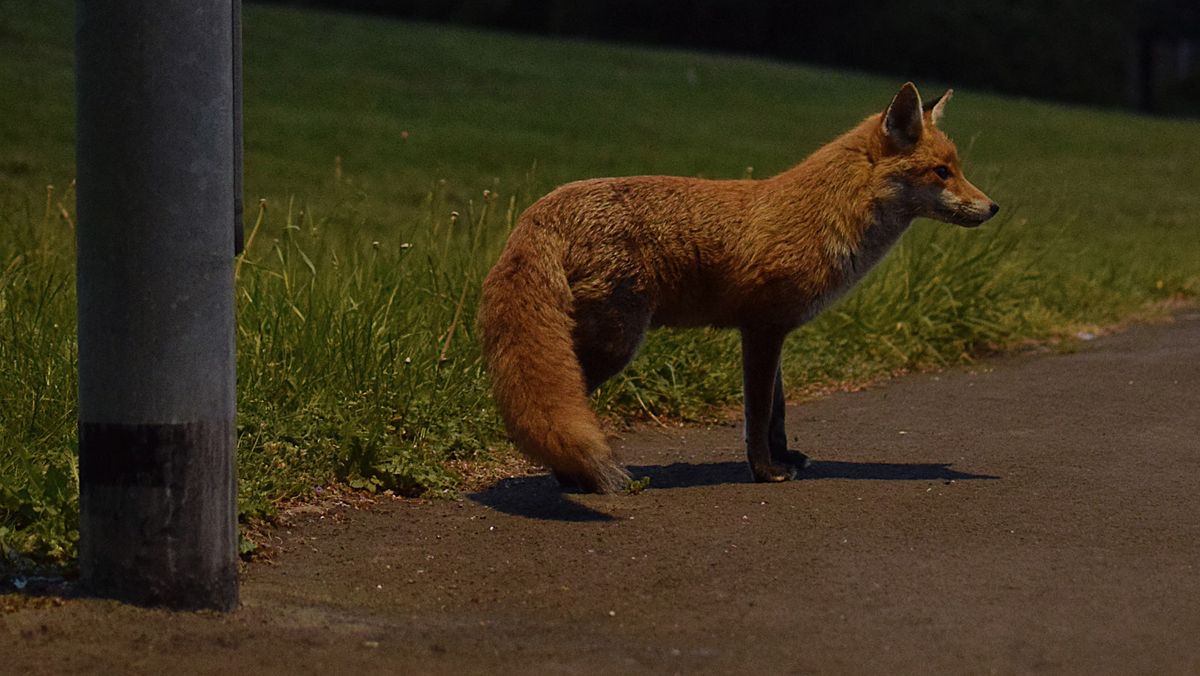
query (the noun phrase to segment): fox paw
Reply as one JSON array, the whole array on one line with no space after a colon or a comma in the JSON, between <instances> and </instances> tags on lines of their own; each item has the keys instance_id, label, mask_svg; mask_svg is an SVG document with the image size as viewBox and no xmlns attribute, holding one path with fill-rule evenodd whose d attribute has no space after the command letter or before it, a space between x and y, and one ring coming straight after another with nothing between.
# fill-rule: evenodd
<instances>
[{"instance_id":1,"label":"fox paw","mask_svg":"<svg viewBox=\"0 0 1200 676\"><path fill-rule=\"evenodd\" d=\"M798 471L797 467L789 463L773 463L763 466L752 466L752 473L756 482L778 482L787 481L795 478Z\"/></svg>"},{"instance_id":2,"label":"fox paw","mask_svg":"<svg viewBox=\"0 0 1200 676\"><path fill-rule=\"evenodd\" d=\"M771 456L773 462L793 466L797 472L807 469L811 464L811 460L806 454L794 450L786 449L782 451L772 451Z\"/></svg>"}]
</instances>

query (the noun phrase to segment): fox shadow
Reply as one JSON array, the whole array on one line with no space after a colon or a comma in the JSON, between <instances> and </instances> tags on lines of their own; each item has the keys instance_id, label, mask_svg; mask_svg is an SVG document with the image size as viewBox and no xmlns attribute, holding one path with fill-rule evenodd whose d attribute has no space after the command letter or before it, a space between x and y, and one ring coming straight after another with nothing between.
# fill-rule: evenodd
<instances>
[{"instance_id":1,"label":"fox shadow","mask_svg":"<svg viewBox=\"0 0 1200 676\"><path fill-rule=\"evenodd\" d=\"M501 480L489 488L466 496L473 501L504 513L543 520L586 522L591 521L613 521L615 517L576 501L561 490L556 480L547 474ZM971 473L952 469L950 463L886 463L831 461L814 461L799 475L798 480L942 481L999 480L999 476ZM673 463L665 465L633 465L626 467L634 479L650 478L648 490L676 489L752 482L746 462L732 462L710 463Z\"/></svg>"}]
</instances>

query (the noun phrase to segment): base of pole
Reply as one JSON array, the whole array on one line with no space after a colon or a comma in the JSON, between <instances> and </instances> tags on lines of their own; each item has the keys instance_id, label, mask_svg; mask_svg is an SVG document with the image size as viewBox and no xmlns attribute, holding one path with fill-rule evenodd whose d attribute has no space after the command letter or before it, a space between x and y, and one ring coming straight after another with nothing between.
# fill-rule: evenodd
<instances>
[{"instance_id":1,"label":"base of pole","mask_svg":"<svg viewBox=\"0 0 1200 676\"><path fill-rule=\"evenodd\" d=\"M238 600L236 490L232 448L236 440L233 420L174 424L129 425L96 423L80 423L80 565L82 586L87 593L132 603L183 609L233 610Z\"/></svg>"}]
</instances>

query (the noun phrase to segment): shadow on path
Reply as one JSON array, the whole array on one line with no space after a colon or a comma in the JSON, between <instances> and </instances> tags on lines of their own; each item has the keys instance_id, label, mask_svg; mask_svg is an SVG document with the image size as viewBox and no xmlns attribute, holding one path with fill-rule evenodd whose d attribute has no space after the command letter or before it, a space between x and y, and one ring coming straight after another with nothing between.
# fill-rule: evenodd
<instances>
[{"instance_id":1,"label":"shadow on path","mask_svg":"<svg viewBox=\"0 0 1200 676\"><path fill-rule=\"evenodd\" d=\"M798 477L802 480L824 480L828 479L902 481L996 480L1001 477L983 474L972 474L951 469L949 464L843 462L845 461L814 461ZM629 466L629 470L635 478L650 476L650 489L678 488L750 482L750 474L747 464L743 462L699 463L675 463L663 466Z\"/></svg>"},{"instance_id":2,"label":"shadow on path","mask_svg":"<svg viewBox=\"0 0 1200 676\"><path fill-rule=\"evenodd\" d=\"M536 519L576 522L597 521L613 521L617 518L576 502L567 494L563 493L557 481L547 474L543 475L503 479L488 489L468 495L471 500L501 512Z\"/></svg>"},{"instance_id":3,"label":"shadow on path","mask_svg":"<svg viewBox=\"0 0 1200 676\"><path fill-rule=\"evenodd\" d=\"M536 519L563 521L612 521L615 517L577 502L561 491L556 481L548 475L504 479L488 489L468 495L471 500L501 512ZM998 476L968 473L952 469L950 463L883 463L828 461L814 461L800 476L801 480L947 481L978 480L998 480ZM719 462L715 463L674 463L667 465L631 466L627 468L635 479L650 477L649 490L709 486L725 484L750 483L750 474L745 462Z\"/></svg>"},{"instance_id":4,"label":"shadow on path","mask_svg":"<svg viewBox=\"0 0 1200 676\"><path fill-rule=\"evenodd\" d=\"M963 472L951 469L951 463L872 463L829 461L814 461L801 477L807 479L887 480L911 481L930 480L997 480L1002 477L992 475Z\"/></svg>"}]
</instances>

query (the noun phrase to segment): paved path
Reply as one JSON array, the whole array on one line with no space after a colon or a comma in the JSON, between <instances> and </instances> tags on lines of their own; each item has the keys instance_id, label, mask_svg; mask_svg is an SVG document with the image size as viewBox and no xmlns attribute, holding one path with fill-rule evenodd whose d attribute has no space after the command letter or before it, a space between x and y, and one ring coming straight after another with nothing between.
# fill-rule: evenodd
<instances>
[{"instance_id":1,"label":"paved path","mask_svg":"<svg viewBox=\"0 0 1200 676\"><path fill-rule=\"evenodd\" d=\"M458 503L404 501L310 519L280 534L285 551L274 564L253 564L244 576L243 609L230 616L147 611L96 600L41 604L0 617L0 669L20 673L91 671L484 673L609 672L1097 673L1200 673L1200 315L1190 314L1169 325L1142 327L1090 344L1083 353L1002 359L975 370L909 377L869 391L835 396L789 410L794 446L816 459L808 480L776 485L747 484L736 427L638 432L622 440L623 455L652 485L636 497L560 496L544 476L513 479Z\"/></svg>"}]
</instances>

